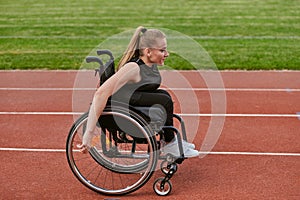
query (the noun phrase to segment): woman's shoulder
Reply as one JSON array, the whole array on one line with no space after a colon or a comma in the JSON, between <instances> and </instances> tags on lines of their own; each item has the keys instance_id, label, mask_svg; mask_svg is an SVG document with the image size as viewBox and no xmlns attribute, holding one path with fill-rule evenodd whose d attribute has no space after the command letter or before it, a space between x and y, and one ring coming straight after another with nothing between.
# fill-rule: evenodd
<instances>
[{"instance_id":1,"label":"woman's shoulder","mask_svg":"<svg viewBox=\"0 0 300 200\"><path fill-rule=\"evenodd\" d=\"M135 62L128 62L122 67L121 67L119 71L121 70L122 71L126 70L124 71L132 70L130 71L134 70L138 70L139 72L139 68L140 69L138 64Z\"/></svg>"},{"instance_id":2,"label":"woman's shoulder","mask_svg":"<svg viewBox=\"0 0 300 200\"><path fill-rule=\"evenodd\" d=\"M124 78L129 82L127 83L133 82L137 82L141 79L140 76L140 68L138 64L134 62L128 62L121 68L118 71L119 76L123 77Z\"/></svg>"}]
</instances>

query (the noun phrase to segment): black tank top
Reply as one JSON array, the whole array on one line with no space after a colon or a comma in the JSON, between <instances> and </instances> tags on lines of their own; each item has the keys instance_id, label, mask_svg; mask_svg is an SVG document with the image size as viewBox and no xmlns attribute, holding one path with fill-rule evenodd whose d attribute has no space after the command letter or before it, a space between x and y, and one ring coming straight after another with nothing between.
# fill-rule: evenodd
<instances>
[{"instance_id":1,"label":"black tank top","mask_svg":"<svg viewBox=\"0 0 300 200\"><path fill-rule=\"evenodd\" d=\"M139 91L152 91L158 89L161 83L161 77L158 69L156 64L151 66L152 67L147 66L143 61L143 60L138 58L138 59L131 60L131 62L135 62L139 65L140 69L141 81L140 81L137 83L127 84L130 85L131 85L137 88L136 90Z\"/></svg>"},{"instance_id":2,"label":"black tank top","mask_svg":"<svg viewBox=\"0 0 300 200\"><path fill-rule=\"evenodd\" d=\"M145 92L150 92L156 90L160 87L161 81L161 76L158 69L156 64L152 65L151 67L146 65L143 61L143 60L138 58L134 58L128 61L131 62L135 62L139 65L140 69L141 80L139 82L135 83L128 83L126 84L116 92L113 96L116 100L122 101L126 101L128 102L132 95L137 92L137 93L142 91Z\"/></svg>"}]
</instances>

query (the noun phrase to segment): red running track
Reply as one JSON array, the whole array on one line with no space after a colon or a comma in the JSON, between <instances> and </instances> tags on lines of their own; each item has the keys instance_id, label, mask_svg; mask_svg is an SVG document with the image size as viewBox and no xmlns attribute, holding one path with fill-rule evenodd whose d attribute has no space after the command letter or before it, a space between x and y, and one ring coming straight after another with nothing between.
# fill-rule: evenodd
<instances>
[{"instance_id":1,"label":"red running track","mask_svg":"<svg viewBox=\"0 0 300 200\"><path fill-rule=\"evenodd\" d=\"M224 71L219 74L214 72L181 71L180 73L174 72L163 72L163 86L172 89L172 94L175 100L176 112L183 114L189 132L197 132L189 135L189 140L195 142L197 150L201 148L211 122L212 104L224 103L218 101L218 97L222 100L225 93L226 113L213 113L225 115L221 134L210 154L200 158L189 159L183 162L172 181L173 185L173 192L166 199L299 199L300 195L300 145L299 141L300 119L300 72L290 71ZM92 96L96 80L93 76L93 72L85 72L78 77L76 71L0 71L0 123L2 129L0 143L1 179L1 199L73 199L110 198L95 193L81 185L73 175L68 166L64 152L65 142L69 129L73 122L72 112L85 112ZM151 188L155 179L161 176L161 172L156 172L149 182L142 188L131 194L115 198L122 199L139 199L143 198L158 199ZM83 97L78 101L72 103L72 99L79 96ZM221 76L222 82L217 82ZM221 108L213 111L223 111ZM60 152L50 152L54 149Z\"/></svg>"}]
</instances>

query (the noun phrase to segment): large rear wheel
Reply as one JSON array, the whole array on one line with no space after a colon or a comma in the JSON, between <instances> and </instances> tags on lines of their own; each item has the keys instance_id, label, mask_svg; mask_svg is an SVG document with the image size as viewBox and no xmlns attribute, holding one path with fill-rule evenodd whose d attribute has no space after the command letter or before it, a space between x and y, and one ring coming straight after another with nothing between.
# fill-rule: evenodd
<instances>
[{"instance_id":1,"label":"large rear wheel","mask_svg":"<svg viewBox=\"0 0 300 200\"><path fill-rule=\"evenodd\" d=\"M158 156L156 141L154 135L142 118L133 112L125 113L121 110L117 111L112 111L106 108L100 118L92 140L92 146L88 153L84 154L78 151L77 145L81 144L82 138L86 128L87 119L88 113L84 114L75 122L70 131L67 139L66 152L69 165L75 176L87 187L97 192L107 195L123 195L135 191L144 185L150 178L156 167ZM125 123L127 128L122 128L123 125L115 127L119 122L123 124ZM108 121L114 118L114 122ZM109 123L109 127L106 127L107 123Z\"/></svg>"}]
</instances>

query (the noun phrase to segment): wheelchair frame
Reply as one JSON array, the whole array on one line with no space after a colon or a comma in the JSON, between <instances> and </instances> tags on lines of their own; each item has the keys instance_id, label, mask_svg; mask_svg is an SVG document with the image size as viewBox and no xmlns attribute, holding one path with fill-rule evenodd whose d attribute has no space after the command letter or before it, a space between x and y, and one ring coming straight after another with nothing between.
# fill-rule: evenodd
<instances>
[{"instance_id":1,"label":"wheelchair frame","mask_svg":"<svg viewBox=\"0 0 300 200\"><path fill-rule=\"evenodd\" d=\"M164 126L158 121L151 121L145 112L149 112L150 107L135 107L126 105L120 102L110 101L105 108L98 121L92 142L92 146L87 154L80 153L77 147L80 143L85 132L88 113L85 113L78 118L71 127L66 143L66 154L69 166L75 176L83 185L96 192L106 195L124 195L135 191L140 188L149 181L153 173L157 168L158 161L163 160L160 164L160 168L165 177L158 178L153 184L153 188L157 195L164 196L169 194L172 190L172 185L170 180L177 170L177 164L181 164L185 160L182 141L187 139L184 121L179 115L173 113L173 118L178 119L181 129L181 133L175 126ZM107 69L114 66L112 53L107 50L98 50L97 55L110 55L110 60L104 65L102 61L99 57L87 57L86 62L96 62L100 65L96 72L99 76L102 83L112 75L112 69ZM163 155L161 151L163 143L163 131L170 128L176 134L180 156L175 158L172 154Z\"/></svg>"}]
</instances>

